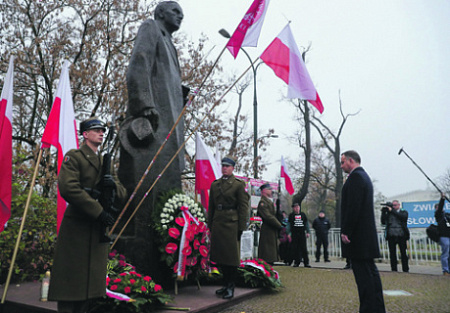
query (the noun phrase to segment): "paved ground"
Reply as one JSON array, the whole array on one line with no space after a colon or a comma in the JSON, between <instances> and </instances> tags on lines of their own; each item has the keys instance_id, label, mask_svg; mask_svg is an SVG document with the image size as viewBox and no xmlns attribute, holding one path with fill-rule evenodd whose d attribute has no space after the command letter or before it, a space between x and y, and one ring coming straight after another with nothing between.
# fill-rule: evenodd
<instances>
[{"instance_id":1,"label":"paved ground","mask_svg":"<svg viewBox=\"0 0 450 313\"><path fill-rule=\"evenodd\" d=\"M181 288L175 298L174 307L190 308L190 312L256 313L265 312L271 313L286 312L318 313L329 312L357 312L359 303L353 275L351 270L342 270L345 262L334 260L330 263L310 263L314 268L275 266L280 275L284 287L276 292L262 292L258 289L236 288L235 297L232 301L224 300L214 295L214 291L218 286L203 286L200 291L194 286ZM385 295L386 308L389 313L418 312L437 313L450 312L449 296L450 292L450 277L443 277L438 262L431 265L411 265L409 273L391 273L389 264L377 264L381 274L384 292L403 290L412 295L400 296ZM8 293L7 301L25 304L49 313L56 312L56 302L39 302L39 283L27 283L19 286L13 284ZM7 310L2 313L19 312L38 312L34 310L30 311L20 308L16 310ZM158 311L167 313L176 311Z\"/></svg>"},{"instance_id":2,"label":"paved ground","mask_svg":"<svg viewBox=\"0 0 450 313\"><path fill-rule=\"evenodd\" d=\"M219 312L226 313L250 313L269 312L273 313L290 312L314 313L331 312L358 312L359 303L356 286L353 275L352 270L341 270L345 263L341 261L336 261L329 263L312 263L313 268L278 266L274 267L280 274L284 288L277 292L268 292L258 295L253 298L230 307ZM439 265L433 266L423 266L411 265L410 273L390 272L390 266L386 264L378 264L382 281L387 312L391 313L398 312L431 312L435 313L450 312L450 277L442 275ZM411 295L386 295L392 291L405 291Z\"/></svg>"}]
</instances>

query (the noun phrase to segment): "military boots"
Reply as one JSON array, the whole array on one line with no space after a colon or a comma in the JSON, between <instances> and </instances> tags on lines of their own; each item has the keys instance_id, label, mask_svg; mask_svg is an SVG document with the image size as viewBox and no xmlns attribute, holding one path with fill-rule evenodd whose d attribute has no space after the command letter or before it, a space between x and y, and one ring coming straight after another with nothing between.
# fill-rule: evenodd
<instances>
[{"instance_id":1,"label":"military boots","mask_svg":"<svg viewBox=\"0 0 450 313\"><path fill-rule=\"evenodd\" d=\"M235 284L233 283L228 283L225 292L223 294L222 298L225 299L230 299L234 297L234 292Z\"/></svg>"}]
</instances>

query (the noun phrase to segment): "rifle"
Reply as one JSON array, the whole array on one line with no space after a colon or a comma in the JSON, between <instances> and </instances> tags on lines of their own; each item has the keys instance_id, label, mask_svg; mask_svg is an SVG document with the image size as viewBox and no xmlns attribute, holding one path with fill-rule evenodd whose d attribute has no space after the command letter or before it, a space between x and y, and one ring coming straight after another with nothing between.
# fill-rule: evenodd
<instances>
[{"instance_id":1,"label":"rifle","mask_svg":"<svg viewBox=\"0 0 450 313\"><path fill-rule=\"evenodd\" d=\"M104 182L111 179L111 164L112 154L111 156L112 144L115 130L114 121L115 119L113 115L113 121L110 126L106 140L107 146L107 152L103 155L102 172L102 178L99 184L100 195L98 199L104 210L116 218L120 210L114 207L114 203L116 196L116 186ZM103 242L108 242L111 240L107 234L106 226L103 226L101 232L102 239L100 240Z\"/></svg>"},{"instance_id":2,"label":"rifle","mask_svg":"<svg viewBox=\"0 0 450 313\"><path fill-rule=\"evenodd\" d=\"M283 215L281 211L281 199L280 201L281 193L281 188L280 179L278 182L278 194L276 202L276 216L277 220L281 223L283 227L285 226L283 223ZM278 230L278 238L282 238L282 232L281 234L282 229Z\"/></svg>"},{"instance_id":3,"label":"rifle","mask_svg":"<svg viewBox=\"0 0 450 313\"><path fill-rule=\"evenodd\" d=\"M281 190L280 179L278 182L278 194L276 202L276 217L281 224L283 221L283 216L281 210L281 203L280 199L281 195Z\"/></svg>"}]
</instances>

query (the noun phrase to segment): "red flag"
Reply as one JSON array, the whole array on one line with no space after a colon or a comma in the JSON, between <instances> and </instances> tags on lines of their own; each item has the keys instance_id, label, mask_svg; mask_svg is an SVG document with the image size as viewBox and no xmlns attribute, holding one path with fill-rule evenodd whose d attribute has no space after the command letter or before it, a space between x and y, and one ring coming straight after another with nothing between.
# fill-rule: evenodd
<instances>
[{"instance_id":1,"label":"red flag","mask_svg":"<svg viewBox=\"0 0 450 313\"><path fill-rule=\"evenodd\" d=\"M201 195L201 202L204 207L208 210L209 194L209 190L211 185L213 181L221 177L221 172L219 163L215 159L213 154L209 148L205 144L199 133L196 133L196 151L195 174L195 189L197 193Z\"/></svg>"},{"instance_id":2,"label":"red flag","mask_svg":"<svg viewBox=\"0 0 450 313\"><path fill-rule=\"evenodd\" d=\"M5 225L9 219L11 214L12 179L12 116L13 94L14 62L14 57L10 57L9 67L5 79L0 99L0 174L0 234L4 229Z\"/></svg>"},{"instance_id":3,"label":"red flag","mask_svg":"<svg viewBox=\"0 0 450 313\"><path fill-rule=\"evenodd\" d=\"M227 44L228 51L230 51L235 59L241 47L256 47L260 34L262 26L269 2L269 0L254 0L252 4L242 20L229 40Z\"/></svg>"},{"instance_id":4,"label":"red flag","mask_svg":"<svg viewBox=\"0 0 450 313\"><path fill-rule=\"evenodd\" d=\"M286 166L284 160L283 155L281 158L281 178L282 176L285 180L285 185L286 189L290 195L294 194L294 188L290 177Z\"/></svg>"},{"instance_id":5,"label":"red flag","mask_svg":"<svg viewBox=\"0 0 450 313\"><path fill-rule=\"evenodd\" d=\"M299 98L303 100L307 100L322 113L324 108L319 96L307 70L304 62L291 31L289 23L259 57L275 72L275 75L282 79L288 86L288 98Z\"/></svg>"},{"instance_id":6,"label":"red flag","mask_svg":"<svg viewBox=\"0 0 450 313\"><path fill-rule=\"evenodd\" d=\"M71 149L76 149L79 147L78 142L77 132L70 85L69 70L69 63L67 60L63 65L53 105L47 121L41 142L42 142L42 148L49 148L52 144L58 151L58 167L57 171L58 175L65 154ZM58 189L57 208L57 232L59 232L59 228L67 205L66 201L61 197Z\"/></svg>"}]
</instances>

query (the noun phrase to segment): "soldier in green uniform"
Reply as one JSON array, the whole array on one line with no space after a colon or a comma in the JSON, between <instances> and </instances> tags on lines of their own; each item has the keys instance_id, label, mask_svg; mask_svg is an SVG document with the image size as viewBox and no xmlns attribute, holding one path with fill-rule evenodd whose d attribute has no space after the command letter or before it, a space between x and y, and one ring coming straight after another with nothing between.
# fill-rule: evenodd
<instances>
[{"instance_id":1,"label":"soldier in green uniform","mask_svg":"<svg viewBox=\"0 0 450 313\"><path fill-rule=\"evenodd\" d=\"M80 123L80 132L84 139L84 143L80 149L70 150L65 156L58 178L58 186L60 194L69 204L64 214L57 240L56 248L49 292L49 300L58 301L58 312L86 312L90 299L99 298L105 295L106 285L106 266L109 247L109 243L103 240L105 227L113 225L115 220L109 213L105 211L97 200L98 194L98 185L102 177L102 160L97 148L102 144L106 125L94 117ZM120 183L115 181L111 176L105 175L103 179L103 186L107 185L116 189L116 198L119 202L126 200L126 190Z\"/></svg>"},{"instance_id":2,"label":"soldier in green uniform","mask_svg":"<svg viewBox=\"0 0 450 313\"><path fill-rule=\"evenodd\" d=\"M272 188L268 182L260 187L261 193L261 200L260 200L257 208L258 214L262 219L262 225L260 235L258 250L258 257L263 260L272 265L276 261L278 260L278 252L277 248L278 244L278 233L282 226L276 217L276 210L273 202L270 198L272 197Z\"/></svg>"},{"instance_id":3,"label":"soldier in green uniform","mask_svg":"<svg viewBox=\"0 0 450 313\"><path fill-rule=\"evenodd\" d=\"M208 217L208 222L211 233L211 260L215 262L222 269L224 286L216 291L216 294L221 296L225 299L231 299L234 295L234 289L237 273L237 269L240 264L240 238L243 232L246 228L249 215L249 196L245 190L245 182L235 177L233 173L235 162L231 157L226 157L222 159L222 177L216 180L211 184Z\"/></svg>"}]
</instances>

